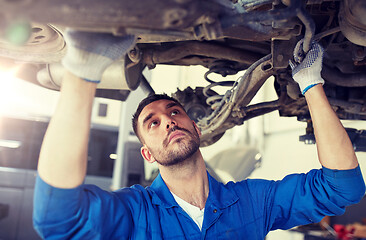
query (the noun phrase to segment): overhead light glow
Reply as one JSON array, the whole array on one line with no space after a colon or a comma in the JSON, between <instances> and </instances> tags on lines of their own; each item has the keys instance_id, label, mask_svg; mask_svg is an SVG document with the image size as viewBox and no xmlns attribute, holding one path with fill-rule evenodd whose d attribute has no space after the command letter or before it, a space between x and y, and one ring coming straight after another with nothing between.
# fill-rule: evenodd
<instances>
[{"instance_id":1,"label":"overhead light glow","mask_svg":"<svg viewBox=\"0 0 366 240\"><path fill-rule=\"evenodd\" d=\"M15 149L20 147L21 146L21 142L20 141L8 140L0 139L0 147L9 148Z\"/></svg>"},{"instance_id":2,"label":"overhead light glow","mask_svg":"<svg viewBox=\"0 0 366 240\"><path fill-rule=\"evenodd\" d=\"M0 115L7 116L32 116L37 115L44 116L48 116L52 115L56 105L59 92L58 92L43 88L32 83L16 78L15 73L20 69L17 67L7 71L0 71Z\"/></svg>"},{"instance_id":3,"label":"overhead light glow","mask_svg":"<svg viewBox=\"0 0 366 240\"><path fill-rule=\"evenodd\" d=\"M19 80L14 77L14 72L15 74L16 69L12 69L9 71L0 71L0 113L2 114L17 111L17 110L14 106L14 102L18 102L22 99L21 95L16 94L18 89L19 91L21 87L19 84Z\"/></svg>"}]
</instances>

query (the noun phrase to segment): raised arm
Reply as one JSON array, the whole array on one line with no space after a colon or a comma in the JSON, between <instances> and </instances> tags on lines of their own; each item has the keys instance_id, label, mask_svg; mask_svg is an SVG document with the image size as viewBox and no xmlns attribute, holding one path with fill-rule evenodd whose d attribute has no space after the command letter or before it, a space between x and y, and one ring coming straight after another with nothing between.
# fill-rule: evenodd
<instances>
[{"instance_id":1,"label":"raised arm","mask_svg":"<svg viewBox=\"0 0 366 240\"><path fill-rule=\"evenodd\" d=\"M52 118L44 138L41 150L38 166L39 176L47 183L55 187L64 188L73 188L81 184L85 178L87 159L87 148L89 135L90 121L92 106L97 84L100 82L103 72L111 63L124 55L134 42L134 36L115 37L109 34L99 34L73 31L69 29L64 36L68 47L67 53L62 63L68 72L64 77L62 84L60 97L56 111Z\"/></svg>"},{"instance_id":2,"label":"raised arm","mask_svg":"<svg viewBox=\"0 0 366 240\"><path fill-rule=\"evenodd\" d=\"M41 178L49 184L55 187L64 188L72 188L81 184L84 179L86 171L87 147L88 141L91 111L96 87L95 83L85 81L70 73L67 73L64 78L61 90L61 93L56 111L51 120L43 141L38 166L38 171Z\"/></svg>"},{"instance_id":3,"label":"raised arm","mask_svg":"<svg viewBox=\"0 0 366 240\"><path fill-rule=\"evenodd\" d=\"M309 108L314 127L314 131L318 152L319 161L325 168L342 170L355 168L359 165L351 142L347 134L340 121L331 107L324 92L322 85L316 85L304 94L305 95Z\"/></svg>"},{"instance_id":4,"label":"raised arm","mask_svg":"<svg viewBox=\"0 0 366 240\"><path fill-rule=\"evenodd\" d=\"M349 138L339 119L330 105L324 92L322 85L324 81L321 77L322 60L323 56L323 48L317 43L313 43L310 50L305 56L302 52L302 41L300 41L295 48L294 55L294 61L290 61L294 80L299 83L300 89L305 96L310 112L313 123L320 164L325 167L331 169L345 170L346 169L353 169L357 167L358 163L353 147Z\"/></svg>"}]
</instances>

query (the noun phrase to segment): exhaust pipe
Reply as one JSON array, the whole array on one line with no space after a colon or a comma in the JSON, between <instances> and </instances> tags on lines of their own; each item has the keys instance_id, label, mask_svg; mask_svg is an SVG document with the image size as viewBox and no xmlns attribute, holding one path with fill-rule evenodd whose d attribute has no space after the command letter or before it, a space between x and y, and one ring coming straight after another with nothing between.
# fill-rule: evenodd
<instances>
[{"instance_id":1,"label":"exhaust pipe","mask_svg":"<svg viewBox=\"0 0 366 240\"><path fill-rule=\"evenodd\" d=\"M103 74L101 81L98 85L98 89L105 89L128 90L135 90L139 86L140 82L140 78L126 78L124 64L124 60L120 60L115 62L107 68ZM67 70L59 63L51 63L46 66L46 68L41 69L37 74L37 79L40 84L45 87L51 89L56 90L60 90L62 83L63 77Z\"/></svg>"}]
</instances>

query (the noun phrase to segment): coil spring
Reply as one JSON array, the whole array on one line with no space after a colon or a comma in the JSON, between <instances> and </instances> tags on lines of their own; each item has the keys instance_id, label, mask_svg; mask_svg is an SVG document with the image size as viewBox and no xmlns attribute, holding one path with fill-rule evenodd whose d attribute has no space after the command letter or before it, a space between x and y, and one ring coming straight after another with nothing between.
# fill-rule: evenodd
<instances>
[{"instance_id":1,"label":"coil spring","mask_svg":"<svg viewBox=\"0 0 366 240\"><path fill-rule=\"evenodd\" d=\"M220 74L221 76L225 77L228 75L234 75L238 73L238 71L231 66L227 61L218 61L213 65L209 68L209 69L204 75L205 80L210 83L209 85L203 88L203 93L206 98L206 103L214 110L220 102L224 96L224 95L217 94L216 92L212 90L213 87L218 86L229 87L233 87L236 82L237 81L215 81L209 78L208 75L212 73Z\"/></svg>"}]
</instances>

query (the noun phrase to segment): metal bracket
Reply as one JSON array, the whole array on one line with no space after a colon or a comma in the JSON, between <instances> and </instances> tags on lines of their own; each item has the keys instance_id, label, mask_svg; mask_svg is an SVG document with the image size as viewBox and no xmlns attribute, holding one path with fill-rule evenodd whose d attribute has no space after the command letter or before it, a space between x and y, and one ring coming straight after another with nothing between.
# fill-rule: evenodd
<instances>
[{"instance_id":1,"label":"metal bracket","mask_svg":"<svg viewBox=\"0 0 366 240\"><path fill-rule=\"evenodd\" d=\"M352 143L355 152L366 152L366 130L359 130L351 128L347 128L345 129ZM304 135L299 136L299 141L301 141L305 143L306 144L315 144L316 142L314 133L309 129L307 127L306 134Z\"/></svg>"}]
</instances>

